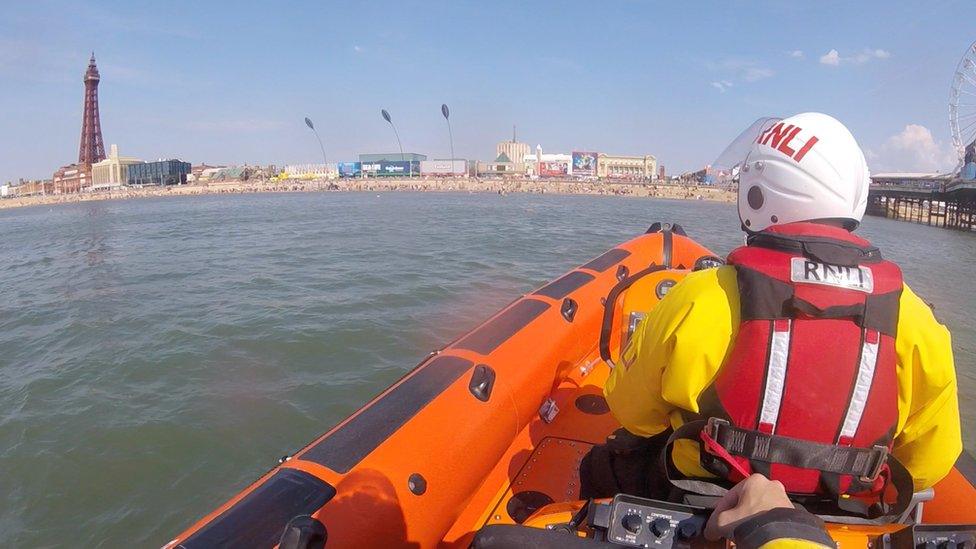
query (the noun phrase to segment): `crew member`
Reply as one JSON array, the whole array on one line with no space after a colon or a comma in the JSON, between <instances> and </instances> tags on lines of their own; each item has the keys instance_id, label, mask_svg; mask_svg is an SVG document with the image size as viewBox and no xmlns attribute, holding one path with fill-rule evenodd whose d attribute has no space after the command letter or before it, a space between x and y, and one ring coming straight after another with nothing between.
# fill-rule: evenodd
<instances>
[{"instance_id":1,"label":"crew member","mask_svg":"<svg viewBox=\"0 0 976 549\"><path fill-rule=\"evenodd\" d=\"M694 272L678 283L637 328L604 388L609 407L625 429L587 456L581 468L584 498L620 488L620 469L635 468L626 455L651 456L678 429L667 461L672 471L687 478L710 478L732 484L758 472L783 483L790 494L827 495L877 495L892 477L909 477L916 491L932 486L949 472L961 450L956 380L949 333L934 317L931 309L902 280L900 270L867 241L852 234L865 213L870 179L863 153L847 128L832 116L806 112L770 125L755 138L739 168L738 212L748 244L731 252L726 266Z\"/></svg>"}]
</instances>

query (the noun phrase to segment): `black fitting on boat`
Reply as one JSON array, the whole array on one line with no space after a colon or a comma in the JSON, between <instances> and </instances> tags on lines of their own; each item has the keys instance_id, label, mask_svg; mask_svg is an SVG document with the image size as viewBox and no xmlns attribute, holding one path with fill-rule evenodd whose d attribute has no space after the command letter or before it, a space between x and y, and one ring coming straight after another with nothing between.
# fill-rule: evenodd
<instances>
[{"instance_id":1,"label":"black fitting on boat","mask_svg":"<svg viewBox=\"0 0 976 549\"><path fill-rule=\"evenodd\" d=\"M412 473L408 479L408 487L411 492L416 495L423 495L427 489L427 481L420 473Z\"/></svg>"},{"instance_id":2,"label":"black fitting on boat","mask_svg":"<svg viewBox=\"0 0 976 549\"><path fill-rule=\"evenodd\" d=\"M655 293L656 297L660 300L664 298L671 288L676 285L676 281L672 279L665 279L660 281L657 285L655 289Z\"/></svg>"},{"instance_id":3,"label":"black fitting on boat","mask_svg":"<svg viewBox=\"0 0 976 549\"><path fill-rule=\"evenodd\" d=\"M719 267L725 265L725 261L721 258L716 256L706 255L698 258L696 261L692 270L697 271L705 269Z\"/></svg>"},{"instance_id":4,"label":"black fitting on boat","mask_svg":"<svg viewBox=\"0 0 976 549\"><path fill-rule=\"evenodd\" d=\"M616 273L616 277L618 281L622 281L629 276L629 269L624 265L619 265Z\"/></svg>"},{"instance_id":5,"label":"black fitting on boat","mask_svg":"<svg viewBox=\"0 0 976 549\"><path fill-rule=\"evenodd\" d=\"M291 519L286 525L279 540L279 549L320 549L324 548L328 535L324 524L309 515L300 515Z\"/></svg>"},{"instance_id":6,"label":"black fitting on boat","mask_svg":"<svg viewBox=\"0 0 976 549\"><path fill-rule=\"evenodd\" d=\"M661 232L671 232L683 236L687 236L686 232L680 224L674 223L675 224L670 223L654 222L650 226L645 232L645 234L651 234Z\"/></svg>"},{"instance_id":7,"label":"black fitting on boat","mask_svg":"<svg viewBox=\"0 0 976 549\"><path fill-rule=\"evenodd\" d=\"M474 397L483 402L487 402L490 398L496 375L494 370L489 366L485 364L478 364L473 370L472 376L469 385L469 390Z\"/></svg>"},{"instance_id":8,"label":"black fitting on boat","mask_svg":"<svg viewBox=\"0 0 976 549\"><path fill-rule=\"evenodd\" d=\"M576 301L571 298L566 297L563 301L561 307L561 313L564 319L569 322L572 322L578 309L578 305Z\"/></svg>"}]
</instances>

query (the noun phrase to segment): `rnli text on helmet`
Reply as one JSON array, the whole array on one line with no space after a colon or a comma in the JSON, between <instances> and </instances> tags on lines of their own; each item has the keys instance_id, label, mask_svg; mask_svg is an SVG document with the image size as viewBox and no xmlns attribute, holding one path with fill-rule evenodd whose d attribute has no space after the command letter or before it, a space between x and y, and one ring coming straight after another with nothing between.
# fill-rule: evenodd
<instances>
[{"instance_id":1,"label":"rnli text on helmet","mask_svg":"<svg viewBox=\"0 0 976 549\"><path fill-rule=\"evenodd\" d=\"M784 154L799 163L802 159L819 140L817 136L811 136L799 150L795 151L789 145L803 129L799 127L791 124L784 124L784 122L780 122L763 131L757 138L756 142L763 145L768 145Z\"/></svg>"}]
</instances>

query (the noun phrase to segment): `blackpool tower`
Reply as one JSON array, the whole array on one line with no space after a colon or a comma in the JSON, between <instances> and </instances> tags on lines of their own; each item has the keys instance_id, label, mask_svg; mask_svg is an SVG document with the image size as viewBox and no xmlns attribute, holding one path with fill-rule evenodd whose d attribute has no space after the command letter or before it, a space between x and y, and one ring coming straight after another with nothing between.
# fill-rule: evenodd
<instances>
[{"instance_id":1,"label":"blackpool tower","mask_svg":"<svg viewBox=\"0 0 976 549\"><path fill-rule=\"evenodd\" d=\"M105 155L100 124L98 104L98 94L97 90L100 79L93 52L88 67L84 77L85 91L83 123L82 128L78 163L89 165L96 163L105 159Z\"/></svg>"}]
</instances>

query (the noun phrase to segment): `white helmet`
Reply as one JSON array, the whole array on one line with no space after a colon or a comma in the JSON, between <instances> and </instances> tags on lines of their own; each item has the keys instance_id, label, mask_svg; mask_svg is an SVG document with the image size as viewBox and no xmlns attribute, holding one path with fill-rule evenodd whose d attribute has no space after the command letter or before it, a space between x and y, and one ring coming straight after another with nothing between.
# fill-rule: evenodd
<instances>
[{"instance_id":1,"label":"white helmet","mask_svg":"<svg viewBox=\"0 0 976 549\"><path fill-rule=\"evenodd\" d=\"M777 224L824 219L849 220L852 230L861 221L866 207L870 178L864 155L850 131L835 118L821 113L802 113L771 124L767 123L751 144L748 154L738 169L738 209L740 220L747 231L756 232Z\"/></svg>"}]
</instances>

